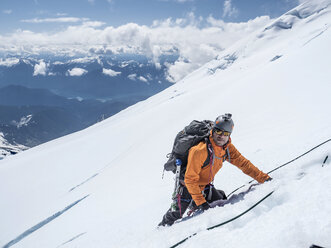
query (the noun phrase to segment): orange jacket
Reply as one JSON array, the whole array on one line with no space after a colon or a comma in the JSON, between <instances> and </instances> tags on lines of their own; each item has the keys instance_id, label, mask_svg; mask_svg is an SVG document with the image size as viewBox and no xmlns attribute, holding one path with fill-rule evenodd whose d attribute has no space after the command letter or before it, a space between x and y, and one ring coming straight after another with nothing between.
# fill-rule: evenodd
<instances>
[{"instance_id":1,"label":"orange jacket","mask_svg":"<svg viewBox=\"0 0 331 248\"><path fill-rule=\"evenodd\" d=\"M231 164L235 165L245 173L256 180L260 183L262 183L270 177L261 171L256 167L248 160L243 156L240 153L231 142L231 138L228 143L225 147L217 146L214 141L211 135L209 138L213 147L214 155L213 164L202 168L202 166L206 159L208 154L205 142L201 142L197 145L192 147L189 152L187 167L184 180L186 186L193 199L197 206L201 205L206 201L202 193L206 185L212 182L217 172L221 169L223 162L223 157L226 153L226 149L228 146L230 155L230 160Z\"/></svg>"}]
</instances>

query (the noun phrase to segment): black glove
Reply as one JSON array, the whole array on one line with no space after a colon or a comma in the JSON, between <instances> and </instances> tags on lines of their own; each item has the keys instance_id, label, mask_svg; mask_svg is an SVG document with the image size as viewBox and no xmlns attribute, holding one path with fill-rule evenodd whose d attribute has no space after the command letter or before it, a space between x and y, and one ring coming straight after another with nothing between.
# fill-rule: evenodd
<instances>
[{"instance_id":1,"label":"black glove","mask_svg":"<svg viewBox=\"0 0 331 248\"><path fill-rule=\"evenodd\" d=\"M270 176L266 181L267 182L273 180Z\"/></svg>"},{"instance_id":2,"label":"black glove","mask_svg":"<svg viewBox=\"0 0 331 248\"><path fill-rule=\"evenodd\" d=\"M204 211L209 209L210 208L210 204L209 206L208 202L204 202L204 203L198 206L198 209Z\"/></svg>"}]
</instances>

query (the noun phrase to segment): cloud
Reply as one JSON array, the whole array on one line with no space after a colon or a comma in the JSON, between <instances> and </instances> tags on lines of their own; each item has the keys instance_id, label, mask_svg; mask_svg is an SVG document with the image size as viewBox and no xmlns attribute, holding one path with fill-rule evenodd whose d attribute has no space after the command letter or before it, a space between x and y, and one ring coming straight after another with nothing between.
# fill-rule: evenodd
<instances>
[{"instance_id":1,"label":"cloud","mask_svg":"<svg viewBox=\"0 0 331 248\"><path fill-rule=\"evenodd\" d=\"M72 59L68 62L73 63L82 63L80 64L90 63L94 61L94 58L88 57L82 57L78 58Z\"/></svg>"},{"instance_id":2,"label":"cloud","mask_svg":"<svg viewBox=\"0 0 331 248\"><path fill-rule=\"evenodd\" d=\"M50 73L49 71L48 76L54 76L59 75L59 73L51 72Z\"/></svg>"},{"instance_id":3,"label":"cloud","mask_svg":"<svg viewBox=\"0 0 331 248\"><path fill-rule=\"evenodd\" d=\"M40 64L35 64L34 69L33 77L34 76L41 75L45 76L46 75L47 67L46 63L42 60L38 63Z\"/></svg>"},{"instance_id":4,"label":"cloud","mask_svg":"<svg viewBox=\"0 0 331 248\"><path fill-rule=\"evenodd\" d=\"M109 69L107 69L103 68L103 74L113 77L114 77L121 74L121 72L117 72L113 70Z\"/></svg>"},{"instance_id":5,"label":"cloud","mask_svg":"<svg viewBox=\"0 0 331 248\"><path fill-rule=\"evenodd\" d=\"M98 21L85 21L81 24L85 27L93 27L95 28L100 27L105 25L106 23Z\"/></svg>"},{"instance_id":6,"label":"cloud","mask_svg":"<svg viewBox=\"0 0 331 248\"><path fill-rule=\"evenodd\" d=\"M141 76L138 77L139 80L147 83L148 81L145 77Z\"/></svg>"},{"instance_id":7,"label":"cloud","mask_svg":"<svg viewBox=\"0 0 331 248\"><path fill-rule=\"evenodd\" d=\"M59 13L61 12L57 13L56 12L56 16L67 16L67 13Z\"/></svg>"},{"instance_id":8,"label":"cloud","mask_svg":"<svg viewBox=\"0 0 331 248\"><path fill-rule=\"evenodd\" d=\"M223 17L223 18L228 17L232 17L237 16L239 11L232 5L232 0L225 0L224 4Z\"/></svg>"},{"instance_id":9,"label":"cloud","mask_svg":"<svg viewBox=\"0 0 331 248\"><path fill-rule=\"evenodd\" d=\"M41 19L37 18L31 19L21 20L21 22L32 23L53 23L51 22L60 23L74 23L87 21L89 20L88 18L84 18L68 17L59 17L57 18L47 18Z\"/></svg>"},{"instance_id":10,"label":"cloud","mask_svg":"<svg viewBox=\"0 0 331 248\"><path fill-rule=\"evenodd\" d=\"M131 80L135 81L137 77L137 74L131 74L127 76L129 77L128 78Z\"/></svg>"},{"instance_id":11,"label":"cloud","mask_svg":"<svg viewBox=\"0 0 331 248\"><path fill-rule=\"evenodd\" d=\"M165 55L173 55L179 58L177 61L167 65L169 79L175 82L181 79L181 78L217 56L226 48L230 46L235 42L248 35L260 28L261 29L271 21L269 17L265 16L256 18L247 22L239 23L227 23L220 19L216 19L211 16L205 19L195 16L194 13L189 13L185 18L175 19L170 18L163 20L155 20L151 26L139 25L135 23L130 23L117 27L107 26L102 22L88 20L83 21L88 18L81 18L73 19L78 21L57 32L34 32L27 30L17 30L10 34L0 35L0 52L5 53L31 53L35 54L48 53L52 53L59 55L87 57L95 55L127 53L143 54L149 57L151 61L155 63L156 68L161 68L160 59ZM131 80L137 80L137 76L131 76Z\"/></svg>"},{"instance_id":12,"label":"cloud","mask_svg":"<svg viewBox=\"0 0 331 248\"><path fill-rule=\"evenodd\" d=\"M4 59L0 58L0 66L3 66L10 67L19 63L19 59L15 58L8 58Z\"/></svg>"},{"instance_id":13,"label":"cloud","mask_svg":"<svg viewBox=\"0 0 331 248\"><path fill-rule=\"evenodd\" d=\"M81 76L87 73L87 70L80 68L74 68L70 70L68 70L67 75L72 76Z\"/></svg>"},{"instance_id":14,"label":"cloud","mask_svg":"<svg viewBox=\"0 0 331 248\"><path fill-rule=\"evenodd\" d=\"M134 81L139 80L143 82L148 83L148 81L145 77L141 76L138 77L137 74L133 73L135 74L132 74L128 75L128 77L129 79Z\"/></svg>"},{"instance_id":15,"label":"cloud","mask_svg":"<svg viewBox=\"0 0 331 248\"><path fill-rule=\"evenodd\" d=\"M193 63L186 62L182 60L178 60L180 61L177 61L173 64L166 64L167 68L168 66L167 80L171 81L172 82L177 82L188 74L188 72L195 71L193 70L198 69L200 65Z\"/></svg>"},{"instance_id":16,"label":"cloud","mask_svg":"<svg viewBox=\"0 0 331 248\"><path fill-rule=\"evenodd\" d=\"M7 15L12 14L13 11L10 9L5 10L1 11L5 14L9 14Z\"/></svg>"}]
</instances>

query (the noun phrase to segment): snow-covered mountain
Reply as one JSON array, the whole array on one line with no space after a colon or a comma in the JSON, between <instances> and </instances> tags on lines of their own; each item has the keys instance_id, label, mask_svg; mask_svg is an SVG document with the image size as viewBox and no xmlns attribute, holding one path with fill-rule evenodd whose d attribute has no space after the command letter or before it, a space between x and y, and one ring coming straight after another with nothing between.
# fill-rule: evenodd
<instances>
[{"instance_id":1,"label":"snow-covered mountain","mask_svg":"<svg viewBox=\"0 0 331 248\"><path fill-rule=\"evenodd\" d=\"M1 160L8 156L16 154L27 149L29 148L22 145L16 145L10 144L4 137L4 135L1 131L0 134L0 160ZM24 126L23 122L22 122L18 124L23 124Z\"/></svg>"},{"instance_id":2,"label":"snow-covered mountain","mask_svg":"<svg viewBox=\"0 0 331 248\"><path fill-rule=\"evenodd\" d=\"M331 210L331 165L329 159L322 168L325 157L330 155L331 141L271 174L273 181L263 184L237 204L209 210L204 214L193 219L170 227L155 229L170 204L174 181L172 174L166 173L162 181L162 172L165 156L171 149L176 133L194 119L213 119L226 112L232 113L235 124L232 141L237 148L260 169L266 172L300 155L331 137L331 114L328 105L331 87L330 82L331 0L318 0L307 2L288 12L262 29L239 41L221 54L217 58L162 92L121 112L110 118L84 130L41 145L0 162L0 246L8 247L169 247L192 233L200 232L179 247L308 247L312 244L331 247L331 223L329 214ZM227 162L216 176L214 185L228 193L251 179ZM207 232L203 229L231 218L247 209L272 190L276 191L258 206L242 217L222 227Z\"/></svg>"}]
</instances>

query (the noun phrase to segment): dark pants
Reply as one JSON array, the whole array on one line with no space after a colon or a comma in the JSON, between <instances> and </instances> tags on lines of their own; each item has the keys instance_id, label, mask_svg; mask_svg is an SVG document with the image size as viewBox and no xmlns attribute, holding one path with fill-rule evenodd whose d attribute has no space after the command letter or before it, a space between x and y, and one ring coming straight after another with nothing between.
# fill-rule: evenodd
<instances>
[{"instance_id":1,"label":"dark pants","mask_svg":"<svg viewBox=\"0 0 331 248\"><path fill-rule=\"evenodd\" d=\"M191 203L192 202L193 207L197 207L192 199L192 197L185 186L181 185L178 187L180 187L178 191L179 193L173 197L173 203L170 208L163 217L162 221L158 224L161 226L172 225L175 221L181 218ZM225 193L221 190L217 190L214 186L210 184L205 187L204 191L204 195L207 202L209 203L213 202L217 200L226 199L226 197Z\"/></svg>"}]
</instances>

